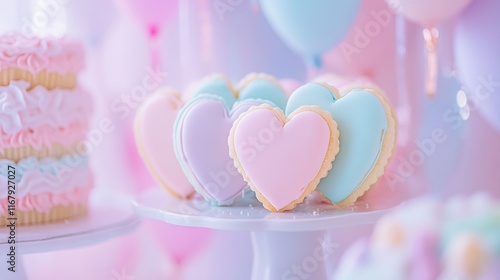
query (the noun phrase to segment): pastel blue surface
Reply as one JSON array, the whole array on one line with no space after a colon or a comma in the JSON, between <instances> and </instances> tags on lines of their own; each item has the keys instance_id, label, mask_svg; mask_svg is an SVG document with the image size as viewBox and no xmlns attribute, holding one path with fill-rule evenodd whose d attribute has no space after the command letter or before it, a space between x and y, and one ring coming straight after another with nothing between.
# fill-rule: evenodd
<instances>
[{"instance_id":1,"label":"pastel blue surface","mask_svg":"<svg viewBox=\"0 0 500 280\"><path fill-rule=\"evenodd\" d=\"M321 65L320 58L324 53L332 48L341 41L350 28L356 17L361 4L361 0L317 0L313 1L295 0L260 0L260 4L263 13L266 18L275 31L288 46L296 52L302 55L310 62L317 66Z\"/></svg>"},{"instance_id":2,"label":"pastel blue surface","mask_svg":"<svg viewBox=\"0 0 500 280\"><path fill-rule=\"evenodd\" d=\"M340 146L340 150L333 163L333 167L327 176L320 181L318 188L328 199L334 203L341 202L356 190L373 169L380 155L388 125L387 117L383 105L377 97L368 91L364 90L355 90L340 99L336 98L328 88L316 83L309 83L297 89L291 96L287 105L286 112L287 116L300 107L306 105L314 105L319 106L323 109L329 111L333 118L338 123Z\"/></svg>"},{"instance_id":3,"label":"pastel blue surface","mask_svg":"<svg viewBox=\"0 0 500 280\"><path fill-rule=\"evenodd\" d=\"M236 99L226 80L221 77L218 76L204 80L194 92L195 97L204 94L211 94L216 95L223 99L229 109L232 107L236 101L241 101L251 99L267 100L281 109L284 110L286 105L287 99L285 91L276 83L264 78L255 78L244 86L239 93L238 99Z\"/></svg>"}]
</instances>

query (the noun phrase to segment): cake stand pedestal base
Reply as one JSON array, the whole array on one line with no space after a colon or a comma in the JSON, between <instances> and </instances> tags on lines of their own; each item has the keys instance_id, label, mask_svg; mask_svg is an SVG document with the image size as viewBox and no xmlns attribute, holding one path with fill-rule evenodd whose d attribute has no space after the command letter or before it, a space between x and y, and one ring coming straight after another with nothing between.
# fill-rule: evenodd
<instances>
[{"instance_id":1,"label":"cake stand pedestal base","mask_svg":"<svg viewBox=\"0 0 500 280\"><path fill-rule=\"evenodd\" d=\"M318 195L311 195L304 203L297 206L294 210L281 213L273 213L263 208L261 203L252 195L248 194L238 200L231 206L214 206L206 202L200 196L189 200L183 200L172 197L160 188L153 188L140 195L133 204L138 215L176 225L194 227L203 227L220 230L235 230L251 232L254 257L253 263L252 280L266 280L287 279L291 280L314 279L322 280L330 278L327 260L339 254L340 244L331 243L332 230L342 227L375 223L389 209L379 210L371 209L365 204L339 209L326 202Z\"/></svg>"}]
</instances>

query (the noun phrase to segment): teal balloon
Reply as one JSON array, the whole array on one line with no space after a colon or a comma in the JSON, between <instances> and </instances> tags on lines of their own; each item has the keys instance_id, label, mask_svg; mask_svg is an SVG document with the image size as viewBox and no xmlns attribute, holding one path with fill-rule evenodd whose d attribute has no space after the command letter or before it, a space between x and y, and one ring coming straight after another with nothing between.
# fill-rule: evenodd
<instances>
[{"instance_id":1,"label":"teal balloon","mask_svg":"<svg viewBox=\"0 0 500 280\"><path fill-rule=\"evenodd\" d=\"M356 17L361 4L361 0L260 0L261 9L271 26L279 36L292 50L305 57L308 61L317 66L321 66L321 56L342 41L343 37L347 34Z\"/></svg>"}]
</instances>

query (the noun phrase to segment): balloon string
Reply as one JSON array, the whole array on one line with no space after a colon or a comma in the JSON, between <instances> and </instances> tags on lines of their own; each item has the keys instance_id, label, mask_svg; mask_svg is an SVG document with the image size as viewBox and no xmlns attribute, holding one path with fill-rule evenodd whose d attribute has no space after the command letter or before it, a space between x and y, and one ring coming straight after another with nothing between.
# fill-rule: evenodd
<instances>
[{"instance_id":1,"label":"balloon string","mask_svg":"<svg viewBox=\"0 0 500 280\"><path fill-rule=\"evenodd\" d=\"M159 41L158 39L159 37L159 27L156 25L151 25L149 28L148 33L149 39L150 57L151 67L156 71L162 70L161 69L161 61Z\"/></svg>"},{"instance_id":2,"label":"balloon string","mask_svg":"<svg viewBox=\"0 0 500 280\"><path fill-rule=\"evenodd\" d=\"M438 69L437 52L437 45L439 34L438 30L435 28L425 28L423 31L423 35L425 43L427 58L426 87L425 85L427 95L431 97L436 94L437 86Z\"/></svg>"}]
</instances>

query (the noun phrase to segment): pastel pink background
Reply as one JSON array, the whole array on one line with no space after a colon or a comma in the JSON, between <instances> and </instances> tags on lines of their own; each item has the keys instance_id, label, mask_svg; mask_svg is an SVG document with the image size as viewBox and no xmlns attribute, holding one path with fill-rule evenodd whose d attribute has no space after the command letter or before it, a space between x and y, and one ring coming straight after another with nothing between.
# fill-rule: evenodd
<instances>
[{"instance_id":1,"label":"pastel pink background","mask_svg":"<svg viewBox=\"0 0 500 280\"><path fill-rule=\"evenodd\" d=\"M136 107L123 120L110 106L124 94L130 94L134 87L140 85L150 63L148 34L143 25L122 6L127 0L86 1L73 0L63 7L67 18L67 33L84 41L87 48L87 67L80 80L93 92L97 108L95 122L105 117L112 118L116 127L115 131L105 137L102 144L95 148L92 158L98 188L108 188L136 194L155 185L136 152L131 125ZM252 257L250 239L248 233L224 232L201 229L182 229L148 220L133 234L82 249L26 256L25 263L30 279L115 279L112 272L125 270L136 279L180 279L180 274L186 279L249 279ZM169 74L161 83L184 91L197 79L214 72L223 72L236 81L251 71L266 72L286 81L287 88L294 89L296 81L304 82L311 78L311 71L304 65L303 60L284 45L267 23L254 0L244 1L220 19L209 0L189 0L166 8L168 17L158 27L158 47L163 71ZM459 140L453 139L461 145L453 153L457 155L457 160L437 191L431 188L424 164L416 167L410 179L390 187L382 185L371 193L372 197L385 196L389 192L393 201L428 191L444 196L456 193L470 193L482 189L500 197L498 164L500 156L500 134L475 111L470 114ZM313 72L317 74L332 72L342 76L362 77L376 84L385 91L395 108L401 107L401 73L398 77L396 46L396 15L391 12L392 18L359 54L347 58L339 47L333 49L324 56L324 67ZM410 115L406 126L399 129L408 143L399 146L389 170L397 172L398 165L416 149L413 139L418 139L420 128L432 125L424 120L429 111L424 110L424 60L421 27L406 21L403 26L407 56L404 62L407 95ZM19 18L28 17L34 8L31 4L2 3L0 31L20 29ZM372 11L389 10L384 0L364 0L362 10L344 42L353 44L356 39L355 26L362 30L373 18ZM358 237L370 233L370 225L333 233L341 245L340 251ZM454 23L446 22L442 30L444 37L451 37ZM453 61L452 50L447 50L441 57ZM171 244L185 245L176 247ZM332 259L332 268L336 260Z\"/></svg>"}]
</instances>

